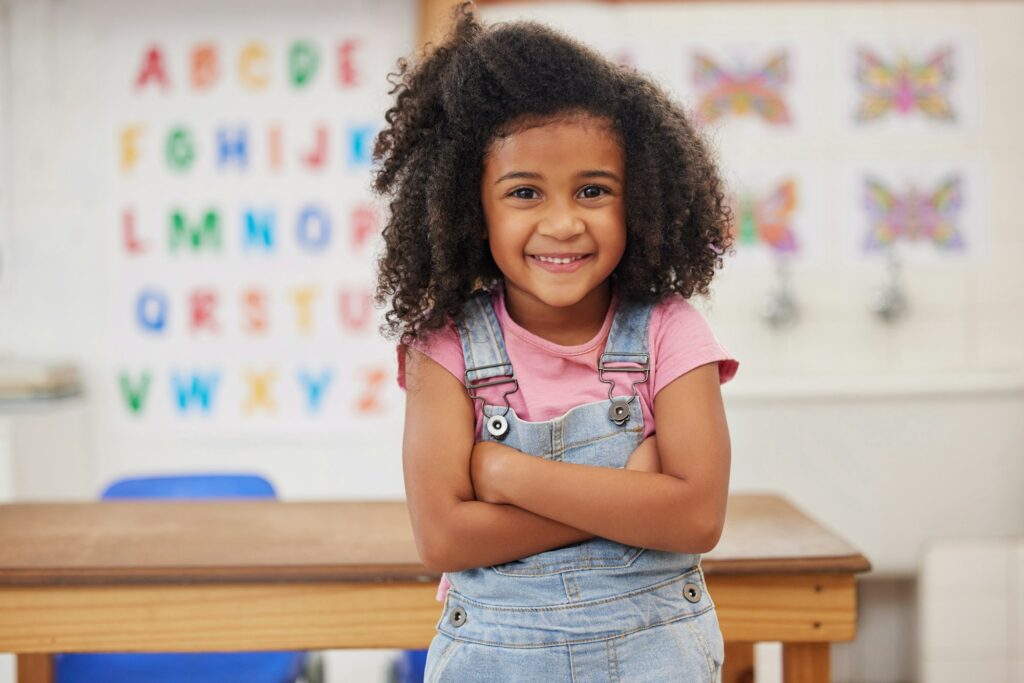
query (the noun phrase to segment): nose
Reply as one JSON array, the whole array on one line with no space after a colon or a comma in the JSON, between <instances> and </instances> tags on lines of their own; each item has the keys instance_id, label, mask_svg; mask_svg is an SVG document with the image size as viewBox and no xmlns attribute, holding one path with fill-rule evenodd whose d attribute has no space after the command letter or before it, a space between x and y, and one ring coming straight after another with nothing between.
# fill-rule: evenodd
<instances>
[{"instance_id":1,"label":"nose","mask_svg":"<svg viewBox=\"0 0 1024 683\"><path fill-rule=\"evenodd\" d=\"M563 241L585 232L587 225L572 205L553 205L539 221L537 227L537 232L544 236Z\"/></svg>"}]
</instances>

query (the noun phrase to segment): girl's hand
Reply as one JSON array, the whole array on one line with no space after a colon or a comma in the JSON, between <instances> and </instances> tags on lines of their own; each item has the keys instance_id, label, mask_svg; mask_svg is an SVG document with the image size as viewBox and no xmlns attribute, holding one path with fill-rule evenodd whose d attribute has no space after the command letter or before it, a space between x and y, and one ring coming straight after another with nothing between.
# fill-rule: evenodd
<instances>
[{"instance_id":1,"label":"girl's hand","mask_svg":"<svg viewBox=\"0 0 1024 683\"><path fill-rule=\"evenodd\" d=\"M654 433L643 440L643 441L629 457L624 469L657 473L661 472L660 460Z\"/></svg>"},{"instance_id":2,"label":"girl's hand","mask_svg":"<svg viewBox=\"0 0 1024 683\"><path fill-rule=\"evenodd\" d=\"M483 502L501 504L507 502L499 498L496 484L500 480L503 463L513 449L494 442L482 441L475 444L471 453L470 472L476 499Z\"/></svg>"}]
</instances>

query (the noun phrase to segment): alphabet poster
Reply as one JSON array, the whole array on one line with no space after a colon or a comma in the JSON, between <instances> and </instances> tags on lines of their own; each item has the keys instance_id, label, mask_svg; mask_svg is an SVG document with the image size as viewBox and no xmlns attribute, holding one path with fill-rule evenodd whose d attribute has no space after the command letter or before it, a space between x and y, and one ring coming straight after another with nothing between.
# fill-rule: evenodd
<instances>
[{"instance_id":1,"label":"alphabet poster","mask_svg":"<svg viewBox=\"0 0 1024 683\"><path fill-rule=\"evenodd\" d=\"M383 218L381 201L370 194L372 145L389 101L387 75L410 46L393 24L375 26L370 14L349 17L337 10L327 21L308 16L299 21L154 25L114 36L108 51L112 190L108 227L108 326L116 355L109 362L116 424L128 430L174 434L343 436L396 424L402 403L395 380L395 347L377 333L383 314L373 306L374 264Z\"/></svg>"}]
</instances>

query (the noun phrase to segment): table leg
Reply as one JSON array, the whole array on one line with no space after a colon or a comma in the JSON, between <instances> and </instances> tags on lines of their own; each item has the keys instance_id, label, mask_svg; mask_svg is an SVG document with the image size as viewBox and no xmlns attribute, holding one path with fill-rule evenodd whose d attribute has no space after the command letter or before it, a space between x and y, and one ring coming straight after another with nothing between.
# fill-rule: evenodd
<instances>
[{"instance_id":1,"label":"table leg","mask_svg":"<svg viewBox=\"0 0 1024 683\"><path fill-rule=\"evenodd\" d=\"M785 642L783 646L783 683L827 683L830 679L830 643L826 642L796 643Z\"/></svg>"},{"instance_id":2,"label":"table leg","mask_svg":"<svg viewBox=\"0 0 1024 683\"><path fill-rule=\"evenodd\" d=\"M755 679L754 652L754 642L725 642L725 655L722 679L722 683L754 683Z\"/></svg>"},{"instance_id":3,"label":"table leg","mask_svg":"<svg viewBox=\"0 0 1024 683\"><path fill-rule=\"evenodd\" d=\"M44 653L42 654L18 654L16 664L18 683L54 683L54 672L53 655Z\"/></svg>"}]
</instances>

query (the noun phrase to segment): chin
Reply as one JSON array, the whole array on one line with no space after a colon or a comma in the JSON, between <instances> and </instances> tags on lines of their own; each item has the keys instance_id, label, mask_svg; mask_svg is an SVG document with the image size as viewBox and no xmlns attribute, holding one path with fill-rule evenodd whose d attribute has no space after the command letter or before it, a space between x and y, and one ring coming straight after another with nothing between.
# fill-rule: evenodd
<instances>
[{"instance_id":1,"label":"chin","mask_svg":"<svg viewBox=\"0 0 1024 683\"><path fill-rule=\"evenodd\" d=\"M583 301L587 297L587 292L574 292L565 294L551 293L538 297L546 305L558 308L565 308L573 306Z\"/></svg>"}]
</instances>

